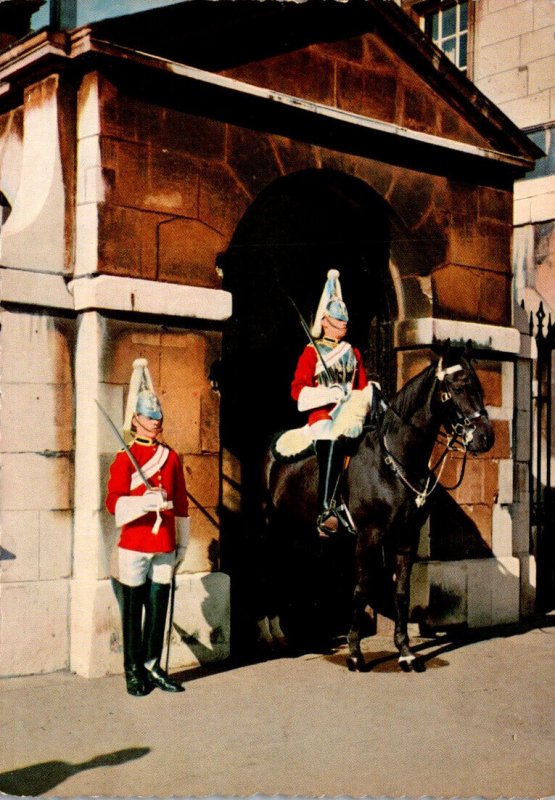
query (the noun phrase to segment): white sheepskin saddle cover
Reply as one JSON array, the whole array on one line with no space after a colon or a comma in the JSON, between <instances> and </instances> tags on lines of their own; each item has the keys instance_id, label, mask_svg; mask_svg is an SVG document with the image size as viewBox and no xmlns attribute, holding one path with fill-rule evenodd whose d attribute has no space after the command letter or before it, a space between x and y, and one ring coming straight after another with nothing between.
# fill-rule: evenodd
<instances>
[{"instance_id":1,"label":"white sheepskin saddle cover","mask_svg":"<svg viewBox=\"0 0 555 800\"><path fill-rule=\"evenodd\" d=\"M350 438L357 438L362 432L365 419L372 406L373 385L369 384L365 389L352 391L348 399L340 405L333 419L332 434L334 439L343 436ZM286 431L279 436L274 445L276 456L286 459L294 458L308 453L311 448L313 442L310 431L310 427L308 424L302 427Z\"/></svg>"}]
</instances>

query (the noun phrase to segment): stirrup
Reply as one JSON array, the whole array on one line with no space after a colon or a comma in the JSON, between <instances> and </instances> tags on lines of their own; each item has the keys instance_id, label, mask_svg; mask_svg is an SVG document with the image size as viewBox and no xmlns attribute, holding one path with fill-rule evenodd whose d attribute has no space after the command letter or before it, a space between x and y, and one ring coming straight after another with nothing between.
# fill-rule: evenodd
<instances>
[{"instance_id":1,"label":"stirrup","mask_svg":"<svg viewBox=\"0 0 555 800\"><path fill-rule=\"evenodd\" d=\"M328 537L337 533L339 525L339 520L335 508L328 508L320 514L317 520L317 529L320 536Z\"/></svg>"}]
</instances>

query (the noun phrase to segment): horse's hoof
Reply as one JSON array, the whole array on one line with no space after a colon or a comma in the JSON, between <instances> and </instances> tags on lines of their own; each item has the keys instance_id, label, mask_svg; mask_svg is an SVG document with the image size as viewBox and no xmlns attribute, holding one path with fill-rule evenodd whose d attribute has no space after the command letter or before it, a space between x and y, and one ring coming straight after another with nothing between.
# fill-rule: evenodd
<instances>
[{"instance_id":1,"label":"horse's hoof","mask_svg":"<svg viewBox=\"0 0 555 800\"><path fill-rule=\"evenodd\" d=\"M347 656L347 666L350 672L362 672L365 668L365 664L364 660L362 656Z\"/></svg>"},{"instance_id":2,"label":"horse's hoof","mask_svg":"<svg viewBox=\"0 0 555 800\"><path fill-rule=\"evenodd\" d=\"M414 666L416 659L415 655L409 654L411 655L404 655L399 657L398 662L401 669L405 672L410 672L414 670Z\"/></svg>"},{"instance_id":3,"label":"horse's hoof","mask_svg":"<svg viewBox=\"0 0 555 800\"><path fill-rule=\"evenodd\" d=\"M414 662L412 662L412 667L413 671L418 673L422 673L426 671L426 666L424 662L419 658L415 658Z\"/></svg>"}]
</instances>

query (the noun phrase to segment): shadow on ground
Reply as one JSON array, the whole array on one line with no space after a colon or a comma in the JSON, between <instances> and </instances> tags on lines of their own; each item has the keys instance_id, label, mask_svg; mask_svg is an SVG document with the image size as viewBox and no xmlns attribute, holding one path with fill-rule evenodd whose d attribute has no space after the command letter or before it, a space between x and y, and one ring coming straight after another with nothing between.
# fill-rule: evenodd
<instances>
[{"instance_id":1,"label":"shadow on ground","mask_svg":"<svg viewBox=\"0 0 555 800\"><path fill-rule=\"evenodd\" d=\"M526 633L533 630L538 630L555 636L555 611L550 614L541 614L530 618L522 622L477 629L469 629L465 626L455 626L438 631L423 630L421 635L411 648L426 669L435 669L449 667L449 662L444 656L451 652L486 640L509 637ZM266 650L258 652L254 649L242 657L205 665L183 671L178 675L183 681L190 682L214 674L242 668L271 659L273 655ZM293 658L310 654L319 655L335 665L346 668L346 637L339 637L331 646L320 648L310 648L300 651L277 651L273 654L274 658L286 657ZM402 673L397 660L399 655L391 640L391 650L376 650L366 649L365 655L366 661L365 671L396 673ZM364 651L364 643L371 642L373 637L368 637L362 641ZM379 642L383 645L383 635Z\"/></svg>"},{"instance_id":2,"label":"shadow on ground","mask_svg":"<svg viewBox=\"0 0 555 800\"><path fill-rule=\"evenodd\" d=\"M68 778L83 771L100 767L107 767L116 766L142 757L150 753L150 748L146 747L124 749L109 753L96 756L84 762L74 764L69 762L52 760L6 772L0 774L0 792L14 796L38 796L54 788Z\"/></svg>"}]
</instances>

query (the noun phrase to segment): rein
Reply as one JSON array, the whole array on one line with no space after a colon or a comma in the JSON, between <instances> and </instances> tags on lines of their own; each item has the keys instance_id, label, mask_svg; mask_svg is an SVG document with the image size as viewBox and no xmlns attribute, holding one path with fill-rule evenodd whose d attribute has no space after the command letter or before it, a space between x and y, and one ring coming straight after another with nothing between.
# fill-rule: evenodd
<instances>
[{"instance_id":1,"label":"rein","mask_svg":"<svg viewBox=\"0 0 555 800\"><path fill-rule=\"evenodd\" d=\"M447 389L443 389L440 393L440 402L444 404L448 402L452 402L457 418L456 422L451 423L451 432L444 450L434 465L429 467L429 471L424 488L420 490L411 483L406 474L404 465L395 457L388 446L385 432L383 436L382 443L386 453L385 462L399 478L406 487L415 494L415 503L418 508L422 507L439 484L447 456L453 450L462 451L455 445L460 444L464 453L462 469L456 484L449 487L442 487L448 490L456 489L461 484L464 477L469 444L471 440L475 429L472 420L481 417L481 411L477 411L469 417L463 415ZM436 372L436 379L442 384L446 375L461 370L460 364L444 369L438 368ZM403 423L415 428L411 422L407 423L390 403L381 396L382 401ZM432 484L434 474L439 467L439 471Z\"/></svg>"}]
</instances>

